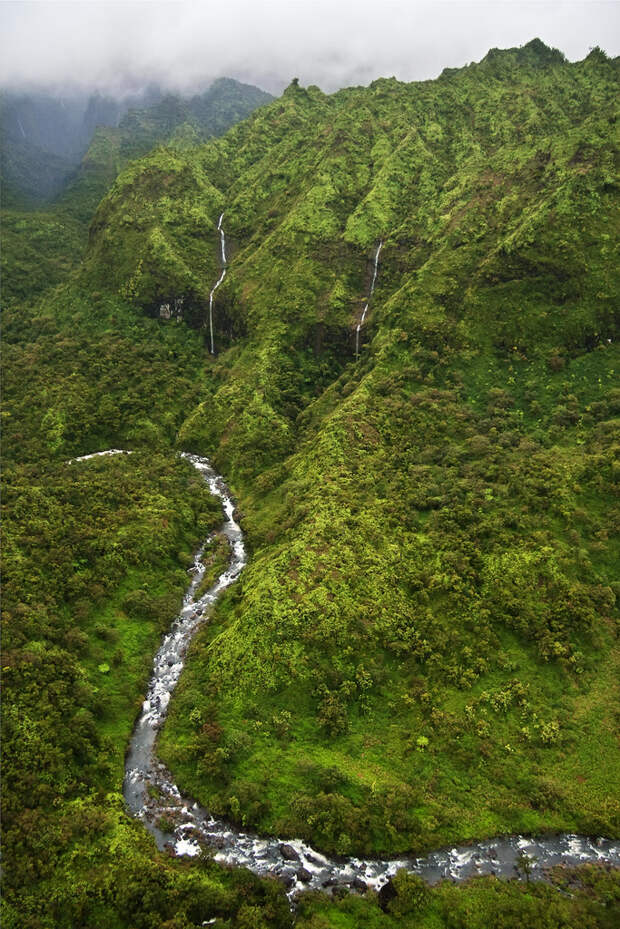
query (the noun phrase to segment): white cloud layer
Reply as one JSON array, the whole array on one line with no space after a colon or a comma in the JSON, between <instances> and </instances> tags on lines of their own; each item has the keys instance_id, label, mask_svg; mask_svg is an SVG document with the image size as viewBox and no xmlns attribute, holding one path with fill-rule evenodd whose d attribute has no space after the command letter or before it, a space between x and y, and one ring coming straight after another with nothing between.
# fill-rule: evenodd
<instances>
[{"instance_id":1,"label":"white cloud layer","mask_svg":"<svg viewBox=\"0 0 620 929\"><path fill-rule=\"evenodd\" d=\"M564 52L570 60L582 59L595 44L614 56L620 52L620 6L619 2L521 0L461 0L425 2L418 0L224 0L195 2L150 0L59 2L33 2L0 2L0 85L4 87L99 87L119 92L136 89L151 81L184 91L204 85L217 76L232 76L278 93L296 75L303 84L317 84L327 91L351 84L365 84L379 76L395 76L404 81L436 77L444 67L457 67L482 58L489 48L519 46L536 37Z\"/></svg>"}]
</instances>

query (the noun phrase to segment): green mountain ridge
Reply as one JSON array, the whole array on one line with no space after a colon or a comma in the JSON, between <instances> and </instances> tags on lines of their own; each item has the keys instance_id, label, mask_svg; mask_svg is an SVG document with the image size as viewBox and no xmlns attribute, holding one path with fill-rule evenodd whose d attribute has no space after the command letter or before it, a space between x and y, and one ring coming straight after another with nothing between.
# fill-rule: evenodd
<instances>
[{"instance_id":1,"label":"green mountain ridge","mask_svg":"<svg viewBox=\"0 0 620 929\"><path fill-rule=\"evenodd\" d=\"M85 156L87 171L92 174L93 157L88 151L94 137L100 136L94 148L101 155L102 142L120 150L125 165L131 158L144 154L160 142L169 139L181 124L192 125L196 140L221 134L257 107L272 99L271 95L255 87L227 78L217 78L204 92L188 96L167 92L157 86L149 86L139 94L118 99L98 93L65 97L48 94L4 91L0 105L0 122L2 129L1 161L4 203L37 206L60 196L70 204L84 209L80 189L84 167L81 163ZM99 196L89 202L88 219L114 177L108 178L105 173L98 186ZM67 183L73 181L70 197L64 196Z\"/></svg>"},{"instance_id":2,"label":"green mountain ridge","mask_svg":"<svg viewBox=\"0 0 620 929\"><path fill-rule=\"evenodd\" d=\"M203 248L221 210L234 248L227 278L218 292L216 317L243 334L214 363L214 391L186 421L177 438L180 446L211 453L239 488L255 556L222 626L212 623L181 685L161 747L185 786L227 816L240 811L251 825L317 840L330 851L392 854L494 832L550 828L611 829L616 816L608 806L618 784L598 784L594 806L573 782L574 759L560 777L561 725L571 726L564 702L574 685L570 667L590 654L614 654L594 616L609 609L605 562L594 556L585 571L563 536L571 530L587 545L572 514L581 492L562 504L566 489L588 481L584 455L606 455L607 439L595 432L579 447L559 427L580 423L589 405L605 399L591 383L593 373L610 385L617 292L610 249L598 232L616 223L614 134L617 64L594 55L575 66L535 42L524 50L497 55L435 83L404 85L390 79L326 96L293 83L281 99L211 145L188 152L159 152L120 178L94 217L84 279L107 282L151 312L170 294L184 294L187 319L202 326L209 291L218 275L216 236ZM193 708L216 714L226 763L205 770L204 747L186 725ZM371 255L380 237L385 240L361 364L353 366L352 337L368 287ZM486 703L498 693L515 709L493 731ZM530 799L553 771L557 795L532 809ZM228 748L246 718L258 722L241 751ZM550 502L542 512L530 482L540 468ZM274 719L295 706L286 740L274 739ZM475 787L470 766L485 744L494 764L479 762L480 779ZM390 731L384 732L387 694L399 707ZM360 774L358 759L370 752L373 774ZM444 771L428 793L429 765ZM468 780L468 792L454 799L454 785ZM216 342L226 348L226 332L216 325ZM321 787L325 770L339 788ZM437 749L416 751L418 737ZM559 670L537 671L541 658ZM586 737L567 731L567 745ZM570 360L570 374L552 373ZM488 776L501 761L506 774ZM385 807L395 809L386 829Z\"/></svg>"},{"instance_id":3,"label":"green mountain ridge","mask_svg":"<svg viewBox=\"0 0 620 929\"><path fill-rule=\"evenodd\" d=\"M61 203L69 210L79 209L81 219L89 220L97 205L121 170L129 161L142 156L161 144L165 143L184 148L197 144L207 138L222 135L235 123L244 119L255 109L271 101L272 96L256 87L227 78L218 78L204 93L185 98L179 95L167 94L158 103L148 107L130 109L122 118L117 128L101 128L97 130L76 174L61 198Z\"/></svg>"},{"instance_id":4,"label":"green mountain ridge","mask_svg":"<svg viewBox=\"0 0 620 929\"><path fill-rule=\"evenodd\" d=\"M46 816L55 790L87 826L80 854L97 845L100 924L195 926L212 914L234 926L287 925L288 910L274 887L221 876L214 865L159 861L102 794L119 788L118 760L140 696L146 665L181 564L210 517L194 485L191 506L182 504L182 466L164 464L174 448L209 455L235 491L252 557L192 646L158 746L179 787L219 815L260 831L305 838L328 853L393 856L502 833L558 831L619 834L617 582L617 418L618 66L597 50L575 65L537 40L520 49L492 50L481 62L414 85L387 79L328 95L294 81L283 95L219 137L198 145L191 129L123 168L94 214L83 264L37 303L9 306L5 338L5 454L20 494L10 500L8 650L15 677L9 700L26 707L44 758L52 745L30 682L21 695L19 682L34 654L53 684L55 663L67 662L105 693L103 706L68 681L62 695L81 734L103 763L79 784L79 759L69 761L59 790L59 761L22 781L11 800L10 850L22 862L23 794ZM572 899L546 888L498 889L495 881L425 892L403 876L397 898L383 912L373 896L338 901L308 894L296 914L296 926L422 926L613 925L618 892L593 870ZM99 492L90 501L62 464L70 456L113 446L140 452L113 465L130 523L126 570L118 548L123 528L103 506L109 461L92 465ZM12 876L10 905L27 898L30 925L96 925L98 916L75 891L73 917L52 916L41 901L49 882L65 901L69 843L60 858L45 857L33 891ZM43 516L51 492L54 514L71 513L72 541L61 559L35 573L37 553L60 544ZM216 356L208 354L208 296L221 272L218 220L223 212L229 270L214 300ZM153 881L148 904L135 901L122 919L118 901L131 893L109 850L116 841L136 888ZM132 625L155 571L162 571L150 628ZM384 242L357 361L354 335L367 299L378 241ZM77 530L80 509L102 528L101 549ZM159 319L159 306L183 297L181 321ZM49 590L37 614L33 591L47 579ZM12 716L10 738L24 739L28 728ZM100 135L102 165L115 147ZM88 600L101 571L107 582Z\"/></svg>"},{"instance_id":5,"label":"green mountain ridge","mask_svg":"<svg viewBox=\"0 0 620 929\"><path fill-rule=\"evenodd\" d=\"M119 126L95 125L98 113L103 122L117 119L120 104L96 98L84 115L82 133L93 134L84 156L63 152L62 157L42 148L46 136L36 145L7 132L2 147L2 194L4 243L2 259L4 301L31 299L38 293L57 284L81 260L87 241L88 225L98 204L123 168L130 162L164 142L182 148L221 133L272 98L258 88L225 78L213 82L207 91L189 98L168 94L156 103L139 108L133 107L121 118ZM3 119L7 123L12 109L6 104L7 113Z\"/></svg>"}]
</instances>

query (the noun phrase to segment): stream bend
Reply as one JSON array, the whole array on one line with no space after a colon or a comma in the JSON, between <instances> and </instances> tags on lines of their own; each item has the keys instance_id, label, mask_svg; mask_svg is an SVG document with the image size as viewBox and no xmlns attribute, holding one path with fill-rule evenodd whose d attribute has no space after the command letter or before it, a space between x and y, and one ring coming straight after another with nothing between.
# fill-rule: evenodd
<instances>
[{"instance_id":1,"label":"stream bend","mask_svg":"<svg viewBox=\"0 0 620 929\"><path fill-rule=\"evenodd\" d=\"M210 492L221 500L225 518L222 530L230 545L230 565L204 595L195 597L206 571L201 558L211 536L197 552L190 571L191 579L182 607L155 656L148 691L130 741L126 756L123 792L130 813L142 820L161 848L172 847L177 855L198 856L203 844L213 849L216 861L247 868L261 876L274 875L285 881L290 897L305 889L322 889L345 884L362 891L367 887L379 888L400 868L406 868L432 883L446 878L460 882L474 875L493 874L508 878L518 876L517 859L524 854L533 858L530 879L544 879L546 869L560 863L569 866L598 862L620 868L620 841L569 834L534 837L506 836L436 851L424 856L386 860L367 858L329 858L302 841L258 836L215 818L192 799L182 796L165 766L157 758L154 751L157 734L164 721L171 695L183 669L187 646L220 594L237 580L247 561L242 531L234 518L235 505L223 478L216 473L205 457L182 453L207 482ZM122 454L121 450L114 449L73 459L77 462L101 455ZM161 818L174 825L174 832L162 831Z\"/></svg>"}]
</instances>

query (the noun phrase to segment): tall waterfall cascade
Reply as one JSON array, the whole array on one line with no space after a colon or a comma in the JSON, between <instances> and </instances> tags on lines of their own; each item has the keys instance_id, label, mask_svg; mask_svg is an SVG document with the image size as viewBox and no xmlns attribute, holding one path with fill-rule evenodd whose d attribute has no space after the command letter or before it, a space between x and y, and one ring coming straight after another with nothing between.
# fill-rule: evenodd
<instances>
[{"instance_id":1,"label":"tall waterfall cascade","mask_svg":"<svg viewBox=\"0 0 620 929\"><path fill-rule=\"evenodd\" d=\"M360 331L365 321L368 311L370 302L375 288L378 270L379 257L383 244L383 240L381 240L377 248L374 260L373 274L369 294L359 323L356 328L356 336L355 355L357 359L359 356L359 349Z\"/></svg>"},{"instance_id":2,"label":"tall waterfall cascade","mask_svg":"<svg viewBox=\"0 0 620 929\"><path fill-rule=\"evenodd\" d=\"M214 343L213 318L213 306L214 296L216 291L223 281L227 272L226 242L225 233L222 225L223 221L224 213L222 213L219 218L217 229L220 235L221 256L222 270L221 275L210 292L209 301L210 348L211 354L215 354Z\"/></svg>"}]
</instances>

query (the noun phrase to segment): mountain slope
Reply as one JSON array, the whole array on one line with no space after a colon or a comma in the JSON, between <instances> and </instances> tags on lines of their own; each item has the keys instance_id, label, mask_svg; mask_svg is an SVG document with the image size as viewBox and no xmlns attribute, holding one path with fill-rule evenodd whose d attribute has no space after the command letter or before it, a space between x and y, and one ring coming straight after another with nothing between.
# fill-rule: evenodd
<instances>
[{"instance_id":1,"label":"mountain slope","mask_svg":"<svg viewBox=\"0 0 620 929\"><path fill-rule=\"evenodd\" d=\"M63 207L86 221L90 220L97 205L121 170L130 160L140 157L164 142L184 149L207 138L222 135L234 124L244 119L257 108L273 100L272 96L256 87L227 78L219 78L203 93L186 98L168 93L153 106L130 109L122 118L117 128L100 128L95 131L88 149L60 201Z\"/></svg>"},{"instance_id":2,"label":"mountain slope","mask_svg":"<svg viewBox=\"0 0 620 929\"><path fill-rule=\"evenodd\" d=\"M189 98L162 93L153 87L144 94L151 105L127 109L128 101L118 102L94 94L89 101L75 101L71 104L49 98L7 97L2 109L2 195L4 234L2 264L4 302L28 299L57 283L80 261L86 243L87 227L99 203L121 171L132 160L166 142L182 149L219 134L273 98L258 88L221 77L203 93Z\"/></svg>"},{"instance_id":3,"label":"mountain slope","mask_svg":"<svg viewBox=\"0 0 620 929\"><path fill-rule=\"evenodd\" d=\"M617 227L617 67L596 51L576 66L536 41L423 85L384 80L329 96L293 83L281 99L209 146L186 152L161 152L134 165L116 184L94 218L84 279L113 287L149 312L182 295L186 321L204 327L209 292L218 276L217 219L222 210L232 258L217 299L217 344L223 351L213 364L212 393L187 420L178 437L181 446L211 453L237 486L255 554L248 571L199 644L162 740L163 754L187 788L222 812L267 829L303 834L333 851L396 852L499 831L565 828L610 832L617 828L619 784L601 772L618 769L608 692L617 669L613 613L611 522L603 501L611 490L614 345L618 283L612 255ZM354 364L354 334L369 287L372 255L383 240L377 289L363 333L362 359ZM219 727L220 758L187 723L193 708Z\"/></svg>"},{"instance_id":4,"label":"mountain slope","mask_svg":"<svg viewBox=\"0 0 620 929\"><path fill-rule=\"evenodd\" d=\"M2 128L1 163L4 202L24 202L36 206L59 195L78 170L72 186L79 185L84 170L92 176L93 160L87 152L98 130L111 147L121 149L123 163L148 151L162 141L169 139L181 124L191 125L199 139L220 135L236 122L246 117L257 107L272 99L271 95L255 87L227 78L218 78L203 92L190 97L164 92L159 87L150 86L140 93L118 99L96 92L89 95L55 96L46 93L4 92L0 109L0 124ZM108 184L100 190L88 217L107 189ZM79 167L86 152L86 166ZM95 146L101 151L101 138Z\"/></svg>"},{"instance_id":5,"label":"mountain slope","mask_svg":"<svg viewBox=\"0 0 620 929\"><path fill-rule=\"evenodd\" d=\"M617 64L596 51L576 65L536 41L419 85L383 80L328 96L297 84L219 139L193 146L189 133L123 169L92 220L87 257L77 272L35 304L10 306L5 331L5 454L16 492L5 498L11 543L6 552L10 600L4 607L11 649L5 705L15 704L6 738L14 777L8 823L9 905L14 925L196 925L218 916L237 926L288 925L291 919L281 890L203 860L194 864L159 857L117 807L123 740L141 699L146 658L155 651L167 597L181 590L181 570L210 510L170 452L176 447L210 455L234 488L252 554L248 565L192 648L158 748L180 786L214 810L251 827L300 836L331 852L392 855L500 832L566 829L617 835L620 796L616 708L618 683L615 482L617 478ZM375 897L303 900L295 918L300 926L614 924L614 878L589 871L563 891L485 881L428 892L403 875L396 899L380 910ZM138 455L92 464L93 475L77 476L65 459L107 446L132 447ZM222 269L218 221L222 211L230 264L214 302L216 357L208 351L208 296ZM368 298L379 241L378 277L355 357L355 334ZM159 318L159 306L182 298L182 320ZM37 696L35 669L42 668L53 713ZM80 753L94 760L78 779ZM114 505L125 508L126 535ZM66 522L69 543L56 537Z\"/></svg>"}]
</instances>

